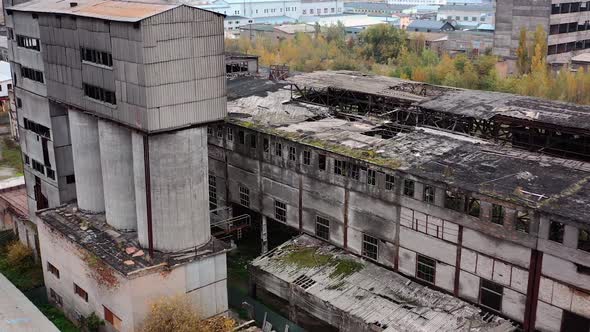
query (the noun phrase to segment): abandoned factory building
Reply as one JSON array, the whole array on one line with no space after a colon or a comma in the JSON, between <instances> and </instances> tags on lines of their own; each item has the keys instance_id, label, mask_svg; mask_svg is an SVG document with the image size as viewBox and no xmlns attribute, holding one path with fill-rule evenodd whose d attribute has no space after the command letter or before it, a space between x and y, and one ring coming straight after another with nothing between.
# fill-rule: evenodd
<instances>
[{"instance_id":1,"label":"abandoned factory building","mask_svg":"<svg viewBox=\"0 0 590 332\"><path fill-rule=\"evenodd\" d=\"M295 75L278 84L259 78L237 78L228 82L228 120L208 127L210 200L214 203L225 201L250 214L261 229L263 252L273 236L269 225L281 225L306 234L294 241L305 247L351 255L473 304L491 313L518 322L525 331L587 331L590 327L590 189L590 108L515 95L448 88L391 78L339 71ZM287 283L300 286L293 316L310 315L334 328L341 328L333 315L346 313L346 303L331 303L336 290L355 292L364 287L355 269L340 283L327 283L327 272L310 271L309 266L294 271L276 267L273 257L288 255L289 247L281 246L256 259L251 265L252 292L263 292L293 303L293 295L278 286ZM384 329L379 314L357 320ZM328 303L331 311L315 309L305 303ZM367 285L362 294L379 292ZM407 308L420 307L411 300ZM349 309L355 300L348 296Z\"/></svg>"}]
</instances>

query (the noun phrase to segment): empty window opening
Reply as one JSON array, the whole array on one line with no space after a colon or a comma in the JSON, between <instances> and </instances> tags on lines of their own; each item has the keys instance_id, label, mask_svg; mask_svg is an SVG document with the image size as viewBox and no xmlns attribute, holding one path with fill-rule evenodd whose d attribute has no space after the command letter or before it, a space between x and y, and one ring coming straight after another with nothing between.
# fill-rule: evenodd
<instances>
[{"instance_id":1,"label":"empty window opening","mask_svg":"<svg viewBox=\"0 0 590 332\"><path fill-rule=\"evenodd\" d=\"M385 189L390 191L394 190L395 182L395 178L393 175L387 174L386 173L385 180Z\"/></svg>"},{"instance_id":2,"label":"empty window opening","mask_svg":"<svg viewBox=\"0 0 590 332\"><path fill-rule=\"evenodd\" d=\"M515 228L516 230L521 232L528 233L530 232L530 216L528 211L517 211L517 214L515 224Z\"/></svg>"},{"instance_id":3,"label":"empty window opening","mask_svg":"<svg viewBox=\"0 0 590 332\"><path fill-rule=\"evenodd\" d=\"M290 161L295 161L296 159L296 151L295 147L291 147L290 145L289 150L289 154L288 156Z\"/></svg>"},{"instance_id":4,"label":"empty window opening","mask_svg":"<svg viewBox=\"0 0 590 332\"><path fill-rule=\"evenodd\" d=\"M276 156L281 157L282 157L282 144L278 142L276 142L274 148L275 146L275 151L274 151Z\"/></svg>"},{"instance_id":5,"label":"empty window opening","mask_svg":"<svg viewBox=\"0 0 590 332\"><path fill-rule=\"evenodd\" d=\"M350 177L351 178L357 181L360 179L360 168L358 165L354 164L350 164L350 169L349 173Z\"/></svg>"},{"instance_id":6,"label":"empty window opening","mask_svg":"<svg viewBox=\"0 0 590 332\"><path fill-rule=\"evenodd\" d=\"M286 222L287 220L287 208L286 203L276 200L275 201L275 219L278 221L282 222Z\"/></svg>"},{"instance_id":7,"label":"empty window opening","mask_svg":"<svg viewBox=\"0 0 590 332\"><path fill-rule=\"evenodd\" d=\"M223 127L221 126L217 126L217 136L218 138L222 138L223 136Z\"/></svg>"},{"instance_id":8,"label":"empty window opening","mask_svg":"<svg viewBox=\"0 0 590 332\"><path fill-rule=\"evenodd\" d=\"M73 174L71 175L67 175L66 178L66 184L71 184L75 183L75 175Z\"/></svg>"},{"instance_id":9,"label":"empty window opening","mask_svg":"<svg viewBox=\"0 0 590 332\"><path fill-rule=\"evenodd\" d=\"M371 169L368 169L367 172L367 183L370 185L376 185L376 171Z\"/></svg>"},{"instance_id":10,"label":"empty window opening","mask_svg":"<svg viewBox=\"0 0 590 332\"><path fill-rule=\"evenodd\" d=\"M44 80L43 73L40 71L25 67L21 67L21 75L22 77L42 83L44 83Z\"/></svg>"},{"instance_id":11,"label":"empty window opening","mask_svg":"<svg viewBox=\"0 0 590 332\"><path fill-rule=\"evenodd\" d=\"M311 151L307 150L304 150L303 153L303 164L306 165L310 165L311 163Z\"/></svg>"},{"instance_id":12,"label":"empty window opening","mask_svg":"<svg viewBox=\"0 0 590 332\"><path fill-rule=\"evenodd\" d=\"M362 256L375 260L379 259L378 258L378 239L369 235L365 234L363 234Z\"/></svg>"},{"instance_id":13,"label":"empty window opening","mask_svg":"<svg viewBox=\"0 0 590 332\"><path fill-rule=\"evenodd\" d=\"M329 240L329 233L330 227L329 229L330 224L328 219L318 216L316 218L316 236L325 240Z\"/></svg>"},{"instance_id":14,"label":"empty window opening","mask_svg":"<svg viewBox=\"0 0 590 332\"><path fill-rule=\"evenodd\" d=\"M495 204L492 204L491 222L495 223L496 224L503 225L504 221L504 216L505 214L503 206Z\"/></svg>"},{"instance_id":15,"label":"empty window opening","mask_svg":"<svg viewBox=\"0 0 590 332\"><path fill-rule=\"evenodd\" d=\"M435 188L431 186L427 185L424 186L423 196L423 200L428 203L434 203L435 197Z\"/></svg>"},{"instance_id":16,"label":"empty window opening","mask_svg":"<svg viewBox=\"0 0 590 332\"><path fill-rule=\"evenodd\" d=\"M255 149L256 149L257 145L257 138L255 134L252 134L248 137L250 137L250 148Z\"/></svg>"},{"instance_id":17,"label":"empty window opening","mask_svg":"<svg viewBox=\"0 0 590 332\"><path fill-rule=\"evenodd\" d=\"M503 290L503 286L493 282L481 278L479 303L483 306L498 312L501 312L502 306Z\"/></svg>"},{"instance_id":18,"label":"empty window opening","mask_svg":"<svg viewBox=\"0 0 590 332\"><path fill-rule=\"evenodd\" d=\"M344 161L335 159L334 162L334 172L336 175L340 175L344 176L345 174L346 166L346 162Z\"/></svg>"},{"instance_id":19,"label":"empty window opening","mask_svg":"<svg viewBox=\"0 0 590 332\"><path fill-rule=\"evenodd\" d=\"M233 128L227 128L227 140L229 141L233 141Z\"/></svg>"},{"instance_id":20,"label":"empty window opening","mask_svg":"<svg viewBox=\"0 0 590 332\"><path fill-rule=\"evenodd\" d=\"M248 188L240 185L239 188L239 192L240 204L245 207L249 208L250 207L250 203L249 190Z\"/></svg>"},{"instance_id":21,"label":"empty window opening","mask_svg":"<svg viewBox=\"0 0 590 332\"><path fill-rule=\"evenodd\" d=\"M427 256L417 255L416 277L421 280L432 284L436 283L435 282L436 260L426 257Z\"/></svg>"},{"instance_id":22,"label":"empty window opening","mask_svg":"<svg viewBox=\"0 0 590 332\"><path fill-rule=\"evenodd\" d=\"M239 144L245 144L245 135L244 131L240 130L238 132L238 138Z\"/></svg>"},{"instance_id":23,"label":"empty window opening","mask_svg":"<svg viewBox=\"0 0 590 332\"><path fill-rule=\"evenodd\" d=\"M549 235L549 240L560 243L563 243L565 226L563 223L551 220L550 222Z\"/></svg>"},{"instance_id":24,"label":"empty window opening","mask_svg":"<svg viewBox=\"0 0 590 332\"><path fill-rule=\"evenodd\" d=\"M113 67L113 61L111 53L99 51L94 49L85 48L81 48L81 55L82 61L101 65L109 67Z\"/></svg>"},{"instance_id":25,"label":"empty window opening","mask_svg":"<svg viewBox=\"0 0 590 332\"><path fill-rule=\"evenodd\" d=\"M404 186L403 193L405 196L414 197L414 191L415 183L413 180L405 179L404 182Z\"/></svg>"},{"instance_id":26,"label":"empty window opening","mask_svg":"<svg viewBox=\"0 0 590 332\"><path fill-rule=\"evenodd\" d=\"M318 166L319 170L325 171L326 169L326 155L322 154L319 154L318 157Z\"/></svg>"},{"instance_id":27,"label":"empty window opening","mask_svg":"<svg viewBox=\"0 0 590 332\"><path fill-rule=\"evenodd\" d=\"M55 289L50 288L50 300L54 303L59 307L62 307L63 305L63 300L61 296L62 295L60 295L53 290Z\"/></svg>"},{"instance_id":28,"label":"empty window opening","mask_svg":"<svg viewBox=\"0 0 590 332\"><path fill-rule=\"evenodd\" d=\"M92 99L113 105L117 104L116 100L116 96L115 92L99 87L98 87L84 83L83 85L84 91L84 95Z\"/></svg>"},{"instance_id":29,"label":"empty window opening","mask_svg":"<svg viewBox=\"0 0 590 332\"><path fill-rule=\"evenodd\" d=\"M561 331L567 332L570 331L590 331L590 319L583 317L568 311L563 311L561 329Z\"/></svg>"},{"instance_id":30,"label":"empty window opening","mask_svg":"<svg viewBox=\"0 0 590 332\"><path fill-rule=\"evenodd\" d=\"M263 150L265 153L269 153L270 151L270 146L269 139L267 138L263 138Z\"/></svg>"},{"instance_id":31,"label":"empty window opening","mask_svg":"<svg viewBox=\"0 0 590 332\"><path fill-rule=\"evenodd\" d=\"M585 251L590 252L590 232L586 230L580 229L578 233L578 249Z\"/></svg>"},{"instance_id":32,"label":"empty window opening","mask_svg":"<svg viewBox=\"0 0 590 332\"><path fill-rule=\"evenodd\" d=\"M475 217L479 218L480 217L481 209L480 200L476 198L470 198L469 201L467 208L467 213L472 216Z\"/></svg>"},{"instance_id":33,"label":"empty window opening","mask_svg":"<svg viewBox=\"0 0 590 332\"><path fill-rule=\"evenodd\" d=\"M448 208L457 211L463 212L464 210L465 199L465 195L448 190L446 190L445 193L445 208Z\"/></svg>"}]
</instances>

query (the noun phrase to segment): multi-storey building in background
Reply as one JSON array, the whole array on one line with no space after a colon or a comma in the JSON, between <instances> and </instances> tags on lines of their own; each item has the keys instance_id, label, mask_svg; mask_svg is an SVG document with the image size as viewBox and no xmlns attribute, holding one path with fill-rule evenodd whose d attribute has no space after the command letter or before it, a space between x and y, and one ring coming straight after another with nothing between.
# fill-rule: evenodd
<instances>
[{"instance_id":1,"label":"multi-storey building in background","mask_svg":"<svg viewBox=\"0 0 590 332\"><path fill-rule=\"evenodd\" d=\"M588 107L513 95L431 86L421 83L348 72L318 72L293 76L286 85L271 85L260 79L235 80L230 84L228 109L230 116L225 126L212 127L209 138L210 170L217 182L226 185L216 191L235 206L249 212L262 230L263 244L274 241L279 227L305 233L428 285L521 323L525 331L587 331L590 327L590 227L588 223L590 164ZM304 264L285 270L279 258L290 255L288 246L257 258L252 271L253 289L286 304L294 318L308 316L323 322L326 330L342 328L341 323L358 315L369 325L391 326L379 308L372 316L356 303L369 298L380 301L387 293L398 286L383 287L375 269L372 274L360 271L342 279L334 278L330 263L314 268ZM404 298L403 302L424 311L430 306ZM418 325L425 326L436 316L425 314ZM337 254L337 249L319 249L321 253ZM394 310L395 305L383 305L381 310Z\"/></svg>"},{"instance_id":2,"label":"multi-storey building in background","mask_svg":"<svg viewBox=\"0 0 590 332\"><path fill-rule=\"evenodd\" d=\"M496 21L494 47L494 53L501 56L515 58L521 29L526 29L531 35L540 25L547 34L548 54L547 63L567 63L571 57L577 54L586 52L590 47L590 4L586 2L526 1L517 3L513 1L496 1Z\"/></svg>"},{"instance_id":3,"label":"multi-storey building in background","mask_svg":"<svg viewBox=\"0 0 590 332\"><path fill-rule=\"evenodd\" d=\"M169 3L112 1L49 1L5 3L5 11L22 149L25 162L25 174L31 218L37 225L45 281L50 299L71 317L76 319L94 312L117 331L133 331L147 313L150 300L163 295L187 294L205 317L225 312L227 308L225 251L228 247L211 237L209 215L206 123L223 119L226 113L223 15L187 6Z\"/></svg>"}]
</instances>

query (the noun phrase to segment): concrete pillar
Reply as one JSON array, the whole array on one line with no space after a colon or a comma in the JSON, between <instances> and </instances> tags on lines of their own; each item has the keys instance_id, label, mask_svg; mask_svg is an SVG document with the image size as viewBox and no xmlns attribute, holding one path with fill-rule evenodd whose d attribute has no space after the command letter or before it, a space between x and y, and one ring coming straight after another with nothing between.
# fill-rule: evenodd
<instances>
[{"instance_id":1,"label":"concrete pillar","mask_svg":"<svg viewBox=\"0 0 590 332\"><path fill-rule=\"evenodd\" d=\"M135 193L133 167L133 159L131 133L129 129L123 127L103 120L99 120L98 126L101 161L103 183L106 217L106 222L117 229L124 229L133 230L137 229L137 223L135 201Z\"/></svg>"},{"instance_id":2,"label":"concrete pillar","mask_svg":"<svg viewBox=\"0 0 590 332\"><path fill-rule=\"evenodd\" d=\"M268 252L268 237L267 224L268 224L266 216L262 216L261 227L261 254Z\"/></svg>"},{"instance_id":3,"label":"concrete pillar","mask_svg":"<svg viewBox=\"0 0 590 332\"><path fill-rule=\"evenodd\" d=\"M208 156L206 127L199 127L168 133L149 136L149 167L150 179L153 241L154 249L164 251L175 251L197 247L208 243L211 236L210 232L208 182ZM142 246L147 246L147 242L140 239Z\"/></svg>"},{"instance_id":4,"label":"concrete pillar","mask_svg":"<svg viewBox=\"0 0 590 332\"><path fill-rule=\"evenodd\" d=\"M138 238L144 248L148 248L148 236L146 196L144 154L144 136L134 131L131 134L132 147L133 163L133 174L135 194L135 202Z\"/></svg>"},{"instance_id":5,"label":"concrete pillar","mask_svg":"<svg viewBox=\"0 0 590 332\"><path fill-rule=\"evenodd\" d=\"M91 116L75 110L68 110L68 116L69 120L72 145L72 151L76 181L77 202L80 209L95 212L101 212L105 211L100 154L98 128L98 122L97 118Z\"/></svg>"}]
</instances>

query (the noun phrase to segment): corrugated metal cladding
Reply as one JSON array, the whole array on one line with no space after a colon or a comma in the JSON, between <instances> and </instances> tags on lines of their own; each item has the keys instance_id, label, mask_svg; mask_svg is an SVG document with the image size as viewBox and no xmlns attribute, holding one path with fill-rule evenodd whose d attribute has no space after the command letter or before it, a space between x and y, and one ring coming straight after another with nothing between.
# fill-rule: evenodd
<instances>
[{"instance_id":1,"label":"corrugated metal cladding","mask_svg":"<svg viewBox=\"0 0 590 332\"><path fill-rule=\"evenodd\" d=\"M221 120L225 117L226 109L226 96L217 98L167 107L157 108L148 110L149 131L160 131L164 128L174 128L186 126L187 124L202 123Z\"/></svg>"}]
</instances>

